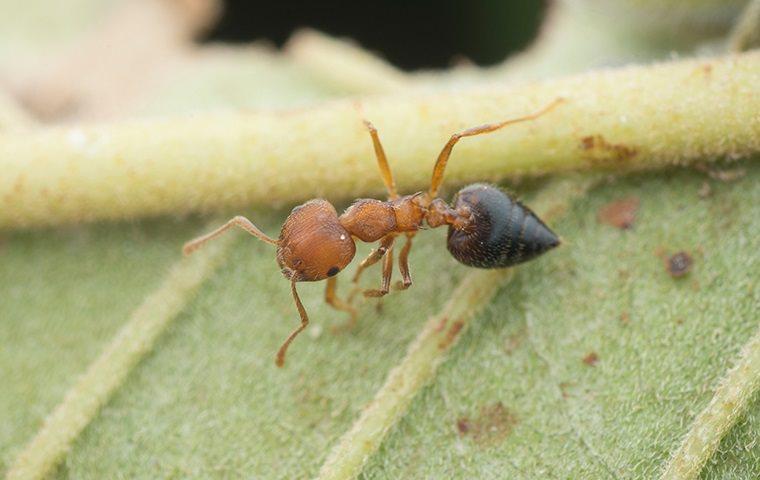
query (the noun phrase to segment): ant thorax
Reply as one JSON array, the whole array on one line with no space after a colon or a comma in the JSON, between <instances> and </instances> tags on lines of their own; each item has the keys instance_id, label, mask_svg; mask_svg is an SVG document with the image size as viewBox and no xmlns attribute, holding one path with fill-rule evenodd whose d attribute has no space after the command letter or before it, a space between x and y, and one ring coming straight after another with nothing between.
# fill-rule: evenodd
<instances>
[{"instance_id":1,"label":"ant thorax","mask_svg":"<svg viewBox=\"0 0 760 480\"><path fill-rule=\"evenodd\" d=\"M355 237L365 242L373 242L393 233L414 232L422 228L424 223L433 228L448 225L458 230L468 227L473 222L473 216L469 206L461 206L456 209L452 208L441 199L437 198L431 201L427 194L417 193L392 200L384 201L373 199L360 199L353 203L339 218L340 224Z\"/></svg>"}]
</instances>

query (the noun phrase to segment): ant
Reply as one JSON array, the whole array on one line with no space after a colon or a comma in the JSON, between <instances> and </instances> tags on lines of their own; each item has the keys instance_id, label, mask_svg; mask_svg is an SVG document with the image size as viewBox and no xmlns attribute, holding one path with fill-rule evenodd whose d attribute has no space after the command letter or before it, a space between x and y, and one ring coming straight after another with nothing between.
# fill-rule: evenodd
<instances>
[{"instance_id":1,"label":"ant","mask_svg":"<svg viewBox=\"0 0 760 480\"><path fill-rule=\"evenodd\" d=\"M314 199L294 208L283 225L278 239L269 237L244 216L236 216L219 228L184 245L183 252L186 256L232 227L239 227L261 240L276 247L276 260L284 276L290 281L292 295L302 322L286 339L277 353L275 363L279 368L284 365L286 351L293 339L308 326L309 318L296 290L296 282L327 280L325 295L326 303L350 315L349 327L355 325L357 312L352 303L336 297L336 275L352 261L356 250L354 238L369 243L379 241L379 245L359 265L351 281L356 288L364 270L382 260L382 280L379 289L364 290L365 297L382 297L390 291L393 263L393 248L397 237L404 235L407 240L400 252L398 262L401 278L396 287L402 291L412 285L408 261L413 239L425 222L431 228L448 225L447 247L452 256L465 265L480 268L503 268L530 260L559 245L559 238L529 209L503 191L491 185L476 184L465 187L457 193L451 206L437 196L453 146L462 138L492 132L510 124L533 120L548 112L563 100L559 98L532 114L468 129L452 135L438 156L428 191L402 196L397 193L394 179L376 129L369 121L363 120L370 134L382 178L388 193L388 200L358 199L339 216L332 204L323 199Z\"/></svg>"}]
</instances>

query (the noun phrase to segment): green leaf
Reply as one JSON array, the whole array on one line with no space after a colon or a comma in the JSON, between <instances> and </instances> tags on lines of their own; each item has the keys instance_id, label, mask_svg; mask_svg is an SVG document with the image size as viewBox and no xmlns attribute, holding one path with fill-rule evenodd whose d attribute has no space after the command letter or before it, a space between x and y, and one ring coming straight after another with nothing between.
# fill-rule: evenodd
<instances>
[{"instance_id":1,"label":"green leaf","mask_svg":"<svg viewBox=\"0 0 760 480\"><path fill-rule=\"evenodd\" d=\"M760 470L760 441L758 441L758 432L760 432L760 395L755 395L755 401L747 407L746 414L723 440L718 451L706 466L700 477L704 479L743 480L757 475Z\"/></svg>"},{"instance_id":2,"label":"green leaf","mask_svg":"<svg viewBox=\"0 0 760 480\"><path fill-rule=\"evenodd\" d=\"M28 233L0 234L0 337L4 340L0 353L0 425L0 470L4 471L14 456L39 427L42 420L63 397L72 382L100 352L139 302L160 283L168 267L175 259L183 238L194 234L200 223L165 220L137 224L103 225Z\"/></svg>"},{"instance_id":3,"label":"green leaf","mask_svg":"<svg viewBox=\"0 0 760 480\"><path fill-rule=\"evenodd\" d=\"M655 478L698 412L707 405L719 379L734 362L740 348L758 328L757 254L758 210L757 167L752 167L749 177L737 185L715 184L709 200L697 196L702 181L697 175L680 172L665 176L645 175L616 182L598 190L578 205L557 228L571 243L562 252L527 266L493 303L477 327L470 330L441 371L434 386L424 391L365 471L365 478L428 477L434 472L447 472L448 478L493 478L496 471L527 478ZM493 442L480 441L471 434L458 432L457 420L482 418L482 410L498 403L515 419L509 433ZM634 195L642 200L634 229L620 232L596 221L596 211L611 200ZM696 265L688 277L676 280L667 274L658 251L671 252L690 251ZM744 478L754 478L760 471L760 464L742 461ZM583 361L593 352L599 357L592 367ZM748 433L734 442L748 444L753 435Z\"/></svg>"},{"instance_id":4,"label":"green leaf","mask_svg":"<svg viewBox=\"0 0 760 480\"><path fill-rule=\"evenodd\" d=\"M650 478L658 475L744 345L757 329L760 220L759 166L746 162L747 175L735 183L717 182L698 172L684 170L627 176L594 189L553 226L566 240L564 247L519 269L466 332L429 386L423 389L364 468L363 478ZM222 266L210 277L73 445L56 474L61 478L302 478L315 476L334 445L374 395L429 316L439 312L457 283L469 271L446 254L442 230L419 234L411 258L415 284L410 291L390 294L379 311L370 303L363 305L358 329L334 335L329 327L346 320L321 302L323 283L298 285L313 324L293 344L284 370L273 366L274 352L297 323L297 313L269 246L240 235ZM180 259L179 246L202 228L197 221L167 220L4 235L0 250L0 337L7 339L0 355L0 455L4 470L34 434L44 418L146 296L159 286L169 266ZM758 395L702 472L702 478L752 478L760 472L756 437ZM622 231L596 221L598 210L611 201L634 195L641 201L633 229ZM660 256L687 250L695 263L685 278L670 277ZM285 211L251 214L266 232L275 233ZM347 292L350 272L342 274L341 294ZM711 189L709 198L698 196L706 181ZM379 281L374 269L366 283ZM599 360L583 362L593 352Z\"/></svg>"}]
</instances>

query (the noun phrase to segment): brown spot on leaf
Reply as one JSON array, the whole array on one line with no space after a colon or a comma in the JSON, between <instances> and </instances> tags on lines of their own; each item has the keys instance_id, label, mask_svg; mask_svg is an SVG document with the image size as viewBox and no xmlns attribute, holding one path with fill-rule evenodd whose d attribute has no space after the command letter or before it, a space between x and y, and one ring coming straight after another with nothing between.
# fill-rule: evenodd
<instances>
[{"instance_id":1,"label":"brown spot on leaf","mask_svg":"<svg viewBox=\"0 0 760 480\"><path fill-rule=\"evenodd\" d=\"M635 157L638 153L638 148L621 143L612 143L608 141L601 135L590 135L580 138L580 147L586 154L592 164L619 163L625 162Z\"/></svg>"},{"instance_id":2,"label":"brown spot on leaf","mask_svg":"<svg viewBox=\"0 0 760 480\"><path fill-rule=\"evenodd\" d=\"M693 259L687 252L681 251L670 256L666 261L666 269L671 276L676 278L684 276L690 272L693 264Z\"/></svg>"},{"instance_id":3,"label":"brown spot on leaf","mask_svg":"<svg viewBox=\"0 0 760 480\"><path fill-rule=\"evenodd\" d=\"M590 352L590 353L586 355L583 359L583 361L586 365L591 366L595 366L598 361L599 361L599 357L597 353L595 352Z\"/></svg>"},{"instance_id":4,"label":"brown spot on leaf","mask_svg":"<svg viewBox=\"0 0 760 480\"><path fill-rule=\"evenodd\" d=\"M628 325L630 321L630 316L628 312L622 312L620 316L620 321L622 325Z\"/></svg>"},{"instance_id":5,"label":"brown spot on leaf","mask_svg":"<svg viewBox=\"0 0 760 480\"><path fill-rule=\"evenodd\" d=\"M600 223L604 223L620 229L628 229L632 227L635 221L640 202L638 197L628 197L623 199L611 202L604 206L598 211L597 218Z\"/></svg>"},{"instance_id":6,"label":"brown spot on leaf","mask_svg":"<svg viewBox=\"0 0 760 480\"><path fill-rule=\"evenodd\" d=\"M458 419L456 424L457 426L457 430L458 430L460 434L465 434L470 431L470 425L469 420L467 417L463 417Z\"/></svg>"},{"instance_id":7,"label":"brown spot on leaf","mask_svg":"<svg viewBox=\"0 0 760 480\"><path fill-rule=\"evenodd\" d=\"M454 342L464 326L464 323L461 321L454 322L446 333L444 338L439 342L439 349L443 349L447 348Z\"/></svg>"},{"instance_id":8,"label":"brown spot on leaf","mask_svg":"<svg viewBox=\"0 0 760 480\"><path fill-rule=\"evenodd\" d=\"M457 429L461 435L470 435L473 440L477 443L484 446L493 445L502 441L508 436L517 422L517 418L500 402L495 402L497 403L481 406L478 417L471 419L467 417L462 417L457 420Z\"/></svg>"},{"instance_id":9,"label":"brown spot on leaf","mask_svg":"<svg viewBox=\"0 0 760 480\"><path fill-rule=\"evenodd\" d=\"M440 321L436 326L434 330L436 331L434 332L438 332L442 331L445 327L448 321L448 317L447 316L443 316Z\"/></svg>"}]
</instances>

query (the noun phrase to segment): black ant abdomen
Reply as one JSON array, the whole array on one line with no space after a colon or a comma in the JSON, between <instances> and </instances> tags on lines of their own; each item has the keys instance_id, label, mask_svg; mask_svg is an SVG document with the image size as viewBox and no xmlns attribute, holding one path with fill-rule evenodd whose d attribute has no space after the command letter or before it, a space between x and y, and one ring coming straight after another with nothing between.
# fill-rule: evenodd
<instances>
[{"instance_id":1,"label":"black ant abdomen","mask_svg":"<svg viewBox=\"0 0 760 480\"><path fill-rule=\"evenodd\" d=\"M480 268L502 268L518 264L532 259L559 245L559 238L529 209L498 188L483 184L474 184L464 188L458 192L453 201L453 209L458 210L468 207L473 217L466 227L460 229L450 226L448 232L447 247L452 256L465 265Z\"/></svg>"}]
</instances>

